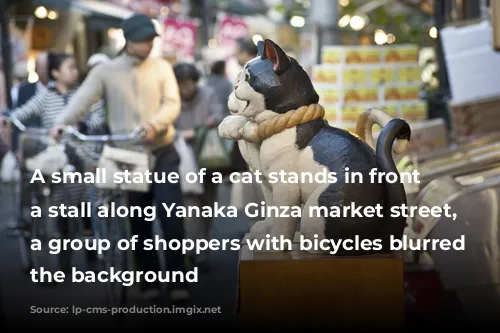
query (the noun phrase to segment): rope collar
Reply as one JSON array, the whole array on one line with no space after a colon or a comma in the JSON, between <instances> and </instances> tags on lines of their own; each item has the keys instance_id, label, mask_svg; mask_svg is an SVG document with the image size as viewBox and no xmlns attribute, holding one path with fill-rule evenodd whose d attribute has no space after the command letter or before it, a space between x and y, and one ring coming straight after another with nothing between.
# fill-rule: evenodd
<instances>
[{"instance_id":1,"label":"rope collar","mask_svg":"<svg viewBox=\"0 0 500 333\"><path fill-rule=\"evenodd\" d=\"M319 104L312 104L307 106L303 106L295 110L291 110L283 114L279 114L271 113L275 116L263 120L259 120L259 117L256 117L255 121L257 125L257 135L260 140L264 140L287 129L289 129L308 122L318 119L323 118L325 114L324 108Z\"/></svg>"}]
</instances>

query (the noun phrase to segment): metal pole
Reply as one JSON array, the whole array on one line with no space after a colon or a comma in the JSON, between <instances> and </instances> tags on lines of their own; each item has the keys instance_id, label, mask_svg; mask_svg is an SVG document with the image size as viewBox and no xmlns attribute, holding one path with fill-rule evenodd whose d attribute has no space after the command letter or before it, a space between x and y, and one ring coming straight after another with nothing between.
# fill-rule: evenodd
<instances>
[{"instance_id":1,"label":"metal pole","mask_svg":"<svg viewBox=\"0 0 500 333\"><path fill-rule=\"evenodd\" d=\"M438 35L436 41L436 53L438 62L439 70L439 83L440 91L444 96L449 96L450 92L447 70L446 62L442 43L441 36L441 31L445 25L446 15L446 8L444 2L436 1L435 4L435 13L434 13L436 29L438 30Z\"/></svg>"},{"instance_id":2,"label":"metal pole","mask_svg":"<svg viewBox=\"0 0 500 333\"><path fill-rule=\"evenodd\" d=\"M325 0L315 0L311 1L311 5L309 9L309 20L311 24L316 25L320 28L318 38L320 47L330 45L340 45L340 36L337 30L338 15L339 13L337 1Z\"/></svg>"},{"instance_id":3,"label":"metal pole","mask_svg":"<svg viewBox=\"0 0 500 333\"><path fill-rule=\"evenodd\" d=\"M0 24L2 45L3 68L5 79L5 84L7 103L8 108L11 109L13 105L12 99L10 91L12 86L12 60L11 45L9 27L7 13L7 0L0 0Z\"/></svg>"},{"instance_id":4,"label":"metal pole","mask_svg":"<svg viewBox=\"0 0 500 333\"><path fill-rule=\"evenodd\" d=\"M205 46L208 45L208 42L210 38L209 30L210 26L211 11L210 10L210 4L208 0L202 0L202 14L201 12L203 28L202 30L203 32L203 43Z\"/></svg>"}]
</instances>

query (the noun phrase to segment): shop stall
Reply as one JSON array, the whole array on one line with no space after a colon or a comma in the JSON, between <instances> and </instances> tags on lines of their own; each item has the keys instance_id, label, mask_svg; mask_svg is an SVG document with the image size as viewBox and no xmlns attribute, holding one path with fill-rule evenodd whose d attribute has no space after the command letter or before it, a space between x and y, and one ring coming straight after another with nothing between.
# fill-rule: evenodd
<instances>
[{"instance_id":1,"label":"shop stall","mask_svg":"<svg viewBox=\"0 0 500 333\"><path fill-rule=\"evenodd\" d=\"M498 209L500 188L500 163L490 165L478 168L472 171L441 177L430 182L419 195L417 202L417 206L442 206L447 205L459 216L456 220L446 217L436 218L430 217L426 218L418 217L413 224L413 229L418 231L419 237L454 240L463 237L466 243L462 251L449 251L438 249L432 251L431 255L443 285L445 289L456 293L467 315L473 317L480 313L487 317L500 312L500 299L499 295L500 287L500 236L498 226L500 222Z\"/></svg>"},{"instance_id":2,"label":"shop stall","mask_svg":"<svg viewBox=\"0 0 500 333\"><path fill-rule=\"evenodd\" d=\"M441 207L447 203L457 215L457 219L424 217L409 218L405 236L417 239L455 239L464 236L467 241L465 251L404 251L399 254L405 261L405 283L406 311L408 315L440 317L447 311L464 311L468 318L479 312L486 315L498 313L500 301L499 227L497 194L500 187L500 140L498 114L500 103L499 77L491 69L500 65L500 53L496 52L491 42L494 28L485 15L477 15L475 22L450 24L437 32L443 47L445 64L444 69L452 98L447 100L452 128L449 133L444 119L427 119L429 113L424 102L420 99L421 73L417 60L417 47L413 45L363 46L326 46L322 48L322 63L314 66L312 70L313 79L327 112L326 118L334 125L354 132L358 115L369 107L379 107L394 116L408 120L412 129L412 138L406 155L398 158L398 170L418 169L421 182L415 186L406 186L408 204L420 207ZM445 304L445 299L449 294L456 295L459 303L457 309Z\"/></svg>"},{"instance_id":3,"label":"shop stall","mask_svg":"<svg viewBox=\"0 0 500 333\"><path fill-rule=\"evenodd\" d=\"M407 254L408 260L420 261L425 253L425 262L430 258L438 275L443 293L455 295L459 303L458 309L468 319L476 319L477 315L489 320L496 317L500 308L500 270L498 250L500 246L498 231L500 223L498 217L498 190L500 186L500 140L498 118L500 96L498 77L490 70L500 65L500 55L496 52L491 42L493 34L491 20L486 16L479 15L472 21L453 22L439 31L443 45L451 95L448 103L451 122L451 141L448 147L416 155L416 166L421 175L421 183L413 204L420 207L442 207L447 204L456 215L456 219L444 217L437 218L419 216L410 221L406 234L412 238L425 239L444 239L453 240L463 237L465 241L464 251L437 250Z\"/></svg>"}]
</instances>

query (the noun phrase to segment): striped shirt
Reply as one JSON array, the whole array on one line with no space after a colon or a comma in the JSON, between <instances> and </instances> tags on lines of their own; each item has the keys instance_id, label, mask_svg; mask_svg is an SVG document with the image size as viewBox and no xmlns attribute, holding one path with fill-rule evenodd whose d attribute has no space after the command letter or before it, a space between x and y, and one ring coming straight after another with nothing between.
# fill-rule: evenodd
<instances>
[{"instance_id":1,"label":"striped shirt","mask_svg":"<svg viewBox=\"0 0 500 333\"><path fill-rule=\"evenodd\" d=\"M77 91L78 87L74 88L66 94L59 93L53 84L46 89L40 90L26 103L12 112L9 116L18 120L19 122L24 123L37 116L41 121L41 127L45 129L49 129L54 126L57 118ZM53 205L57 205L64 203L67 205L76 205L82 201L88 201L88 188L83 184L64 184L64 186L53 186L51 200ZM105 126L105 116L102 102L99 102L91 107L91 111L84 122L84 126L88 132L100 132ZM80 160L88 161L85 152L96 148L90 147L88 143L79 144L68 140L62 142L73 147Z\"/></svg>"},{"instance_id":2,"label":"striped shirt","mask_svg":"<svg viewBox=\"0 0 500 333\"><path fill-rule=\"evenodd\" d=\"M13 112L10 116L13 117L23 123L34 117L39 117L41 120L41 124L42 128L49 129L55 125L55 121L65 107L77 91L78 87L74 88L66 94L60 94L56 89L54 85L50 85L47 89L39 90L37 92L27 103L16 109ZM91 112L85 122L88 129L92 131L102 128L105 117L101 101L91 107Z\"/></svg>"}]
</instances>

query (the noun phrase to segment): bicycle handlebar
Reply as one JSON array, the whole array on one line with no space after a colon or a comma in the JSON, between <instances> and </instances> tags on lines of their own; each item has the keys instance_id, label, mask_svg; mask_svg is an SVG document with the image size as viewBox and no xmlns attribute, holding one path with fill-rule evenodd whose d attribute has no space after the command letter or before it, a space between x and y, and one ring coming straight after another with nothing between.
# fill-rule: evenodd
<instances>
[{"instance_id":1,"label":"bicycle handlebar","mask_svg":"<svg viewBox=\"0 0 500 333\"><path fill-rule=\"evenodd\" d=\"M60 134L62 135L66 132L76 138L80 141L85 142L119 142L123 142L127 141L132 142L138 142L144 138L145 134L144 130L141 128L137 128L132 132L128 134L122 135L86 135L80 132L74 127L69 126L64 130L60 130ZM9 121L11 123L22 132L26 132L28 131L37 133L42 134L48 134L50 130L46 129L36 128L28 128L17 119L15 118L4 118L3 121L4 125L8 125Z\"/></svg>"},{"instance_id":2,"label":"bicycle handlebar","mask_svg":"<svg viewBox=\"0 0 500 333\"><path fill-rule=\"evenodd\" d=\"M143 128L137 128L132 132L128 134L122 135L86 135L80 132L73 127L68 127L67 132L76 138L80 141L85 142L107 142L112 141L116 142L121 141L121 142L125 141L129 141L133 142L143 139L145 134Z\"/></svg>"},{"instance_id":3,"label":"bicycle handlebar","mask_svg":"<svg viewBox=\"0 0 500 333\"><path fill-rule=\"evenodd\" d=\"M10 123L14 125L19 131L24 132L30 132L42 135L47 135L49 134L50 130L42 128L39 128L27 127L18 120L19 119L9 117L3 119L3 125L6 126Z\"/></svg>"}]
</instances>

